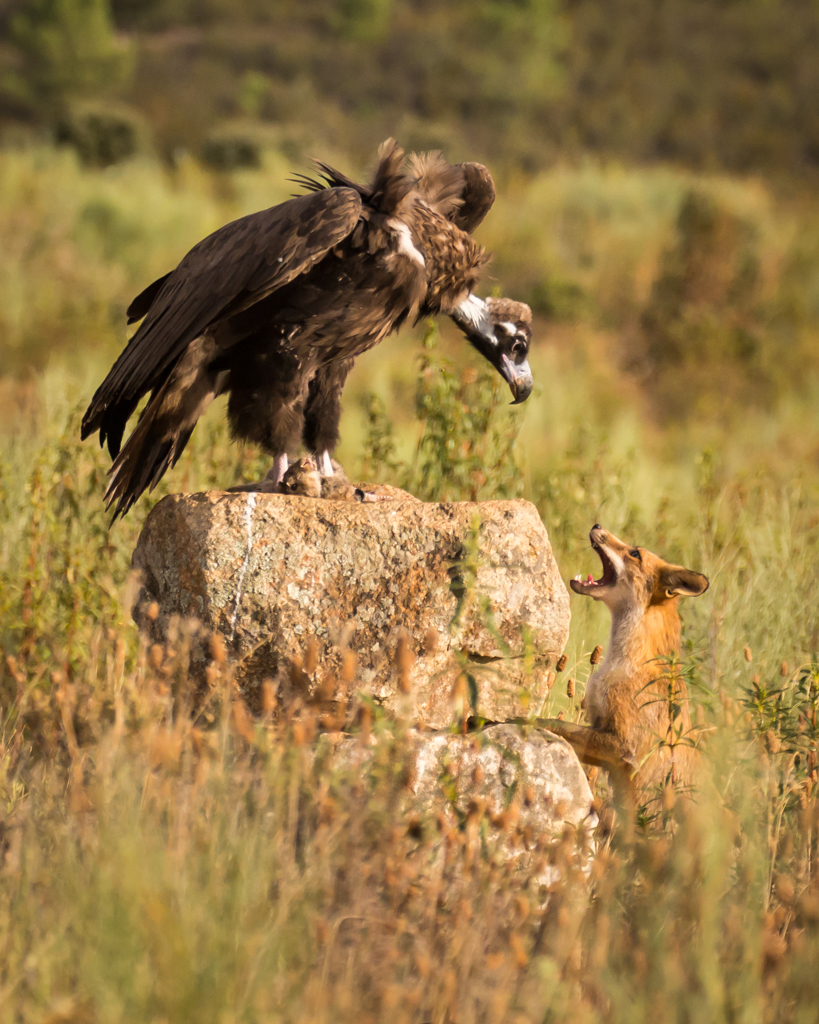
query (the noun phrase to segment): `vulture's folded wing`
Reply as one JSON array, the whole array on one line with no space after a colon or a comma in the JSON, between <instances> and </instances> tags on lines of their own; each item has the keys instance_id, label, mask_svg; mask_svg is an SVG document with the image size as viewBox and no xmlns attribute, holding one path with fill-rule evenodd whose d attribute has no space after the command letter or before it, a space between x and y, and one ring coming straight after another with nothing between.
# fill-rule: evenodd
<instances>
[{"instance_id":1,"label":"vulture's folded wing","mask_svg":"<svg viewBox=\"0 0 819 1024\"><path fill-rule=\"evenodd\" d=\"M463 163L455 166L462 172L464 181L461 196L461 206L452 213L451 218L461 230L471 233L479 226L491 208L496 198L495 186L490 173L486 167L477 163Z\"/></svg>"},{"instance_id":2,"label":"vulture's folded wing","mask_svg":"<svg viewBox=\"0 0 819 1024\"><path fill-rule=\"evenodd\" d=\"M190 344L210 326L264 298L308 270L354 229L361 212L361 197L351 188L333 188L289 200L273 208L230 222L197 244L170 275L148 287L132 304L128 311L146 316L95 395L83 419L82 438L100 429L102 443L106 430L106 411L110 409L112 419L120 420L124 411L133 409L141 396L160 382Z\"/></svg>"}]
</instances>

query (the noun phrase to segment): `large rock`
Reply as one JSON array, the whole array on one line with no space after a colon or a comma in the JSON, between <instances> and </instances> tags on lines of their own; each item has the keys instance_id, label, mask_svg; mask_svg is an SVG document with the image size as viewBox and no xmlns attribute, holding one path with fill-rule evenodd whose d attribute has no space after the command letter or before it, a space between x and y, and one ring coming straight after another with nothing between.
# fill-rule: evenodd
<instances>
[{"instance_id":1,"label":"large rock","mask_svg":"<svg viewBox=\"0 0 819 1024\"><path fill-rule=\"evenodd\" d=\"M346 645L357 655L356 689L366 691L389 709L405 708L409 686L418 719L435 728L452 720L452 694L476 696L479 714L498 721L539 711L553 678L550 670L566 644L570 603L536 507L525 501L432 504L409 499L362 503L259 494L217 493L167 496L149 514L132 560L144 585L137 609L157 601L160 615L150 625L158 640L173 616L191 617L224 637L237 661L241 685L252 704L262 679L278 681L281 693L294 680L293 666L312 645L311 659L320 670L295 673L313 687L330 670L341 676ZM404 651L399 672L394 656L402 634L407 638L410 657Z\"/></svg>"}]
</instances>

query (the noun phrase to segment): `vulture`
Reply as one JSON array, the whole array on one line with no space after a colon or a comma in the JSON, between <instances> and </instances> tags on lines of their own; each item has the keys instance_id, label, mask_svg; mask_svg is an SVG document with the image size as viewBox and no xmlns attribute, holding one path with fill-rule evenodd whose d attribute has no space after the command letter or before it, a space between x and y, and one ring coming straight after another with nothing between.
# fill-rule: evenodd
<instances>
[{"instance_id":1,"label":"vulture","mask_svg":"<svg viewBox=\"0 0 819 1024\"><path fill-rule=\"evenodd\" d=\"M479 163L449 164L440 153L406 155L392 139L381 146L372 183L360 185L321 161L316 176L294 178L305 193L227 224L195 245L175 269L139 293L127 310L129 324L142 321L92 399L82 421L82 439L97 432L113 458L105 499L117 519L177 461L199 418L216 395L228 394L227 413L232 435L257 444L273 457L273 467L262 482L235 489L278 492L291 458L302 442L324 478L334 474L331 455L338 441L342 386L356 359L410 319L446 313L508 383L516 405L528 397L534 384L527 360L531 337L531 313L527 305L502 298L479 299L474 292L489 257L470 235L492 206L496 192L489 171ZM121 442L128 421L148 392L149 399L124 447Z\"/></svg>"}]
</instances>

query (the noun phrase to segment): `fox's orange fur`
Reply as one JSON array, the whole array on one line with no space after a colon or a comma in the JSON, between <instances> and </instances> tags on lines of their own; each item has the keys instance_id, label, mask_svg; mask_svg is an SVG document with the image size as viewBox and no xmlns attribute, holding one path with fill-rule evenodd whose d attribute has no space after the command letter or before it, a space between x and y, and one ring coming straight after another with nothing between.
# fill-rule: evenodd
<instances>
[{"instance_id":1,"label":"fox's orange fur","mask_svg":"<svg viewBox=\"0 0 819 1024\"><path fill-rule=\"evenodd\" d=\"M693 780L698 755L691 744L691 724L684 679L677 674L673 679L674 704L680 709L673 721L669 707L669 659L679 652L681 628L678 607L680 596L700 596L708 587L707 577L669 562L643 548L633 548L596 524L590 534L591 543L602 559L604 573L599 581L570 581L574 592L603 601L612 613L611 636L604 660L589 681L583 705L590 727L568 726L555 722L550 725L572 744L581 760L608 768L618 783L629 779L632 787L644 790L669 782L686 785Z\"/></svg>"}]
</instances>

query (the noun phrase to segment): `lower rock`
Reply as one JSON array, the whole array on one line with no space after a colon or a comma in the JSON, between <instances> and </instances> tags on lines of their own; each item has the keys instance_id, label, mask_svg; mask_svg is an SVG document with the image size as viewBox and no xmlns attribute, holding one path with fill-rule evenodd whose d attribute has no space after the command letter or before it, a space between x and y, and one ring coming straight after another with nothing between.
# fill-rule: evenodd
<instances>
[{"instance_id":1,"label":"lower rock","mask_svg":"<svg viewBox=\"0 0 819 1024\"><path fill-rule=\"evenodd\" d=\"M420 815L448 813L454 822L488 820L489 834L510 836L515 856L523 855L569 831L575 841L575 854L586 860L577 867L587 866L591 855L592 834L598 821L588 780L573 750L564 740L542 729L498 724L468 735L409 731L404 751L407 798ZM337 768L365 773L375 757L373 748L354 736L337 734L323 737L319 745L319 757L329 755ZM542 880L550 883L549 871Z\"/></svg>"}]
</instances>

